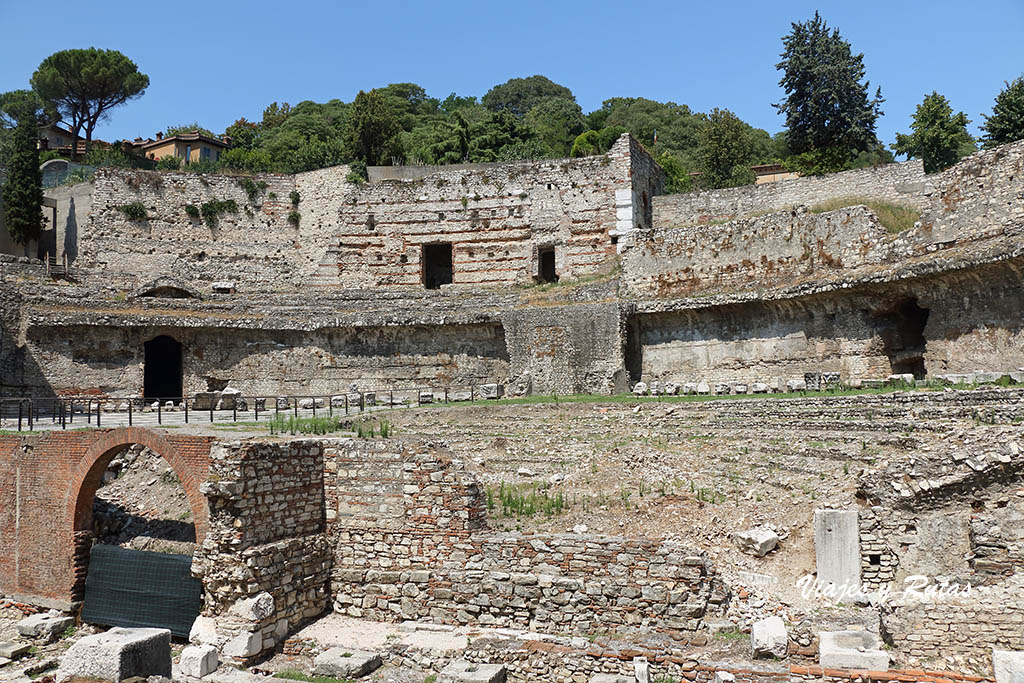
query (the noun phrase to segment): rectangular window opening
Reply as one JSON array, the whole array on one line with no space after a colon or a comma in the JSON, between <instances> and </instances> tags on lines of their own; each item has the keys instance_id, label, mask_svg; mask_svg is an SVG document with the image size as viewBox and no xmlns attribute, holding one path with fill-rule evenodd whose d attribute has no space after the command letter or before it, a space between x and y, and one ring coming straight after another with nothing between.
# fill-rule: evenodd
<instances>
[{"instance_id":1,"label":"rectangular window opening","mask_svg":"<svg viewBox=\"0 0 1024 683\"><path fill-rule=\"evenodd\" d=\"M453 255L452 244L448 243L432 244L423 245L422 258L422 275L425 288L430 289L437 289L446 284L451 284L453 280Z\"/></svg>"},{"instance_id":2,"label":"rectangular window opening","mask_svg":"<svg viewBox=\"0 0 1024 683\"><path fill-rule=\"evenodd\" d=\"M558 282L558 276L556 270L554 247L539 248L538 255L538 277L541 282L550 283Z\"/></svg>"}]
</instances>

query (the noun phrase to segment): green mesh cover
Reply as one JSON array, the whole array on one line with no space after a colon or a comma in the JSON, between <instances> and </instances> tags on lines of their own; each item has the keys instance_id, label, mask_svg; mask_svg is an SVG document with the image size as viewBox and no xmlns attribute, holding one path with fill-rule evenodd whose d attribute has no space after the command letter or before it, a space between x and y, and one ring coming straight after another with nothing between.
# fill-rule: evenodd
<instances>
[{"instance_id":1,"label":"green mesh cover","mask_svg":"<svg viewBox=\"0 0 1024 683\"><path fill-rule=\"evenodd\" d=\"M167 628L175 636L187 638L193 622L200 612L202 600L201 582L190 574L191 556L140 551L99 544L92 548L86 583L85 597L81 617L83 622L108 626Z\"/></svg>"}]
</instances>

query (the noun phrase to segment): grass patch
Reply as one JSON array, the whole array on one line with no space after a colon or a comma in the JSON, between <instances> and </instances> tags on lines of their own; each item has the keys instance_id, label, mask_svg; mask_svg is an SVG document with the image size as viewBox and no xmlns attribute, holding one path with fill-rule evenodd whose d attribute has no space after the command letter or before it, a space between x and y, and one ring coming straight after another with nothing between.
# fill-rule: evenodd
<instances>
[{"instance_id":1,"label":"grass patch","mask_svg":"<svg viewBox=\"0 0 1024 683\"><path fill-rule=\"evenodd\" d=\"M537 514L544 514L550 517L566 511L569 506L562 492L552 495L548 493L546 484L533 483L517 484L508 484L502 482L497 486L488 486L486 492L488 511L504 517L532 517Z\"/></svg>"},{"instance_id":2,"label":"grass patch","mask_svg":"<svg viewBox=\"0 0 1024 683\"><path fill-rule=\"evenodd\" d=\"M365 419L354 422L351 428L356 434L357 438L373 438L379 434L383 438L389 438L394 432L394 428L387 418L382 418L378 421Z\"/></svg>"},{"instance_id":3,"label":"grass patch","mask_svg":"<svg viewBox=\"0 0 1024 683\"><path fill-rule=\"evenodd\" d=\"M287 416L278 414L268 420L266 424L271 435L278 434L289 434L294 435L298 433L321 435L341 430L343 429L340 418L332 416L302 417Z\"/></svg>"},{"instance_id":4,"label":"grass patch","mask_svg":"<svg viewBox=\"0 0 1024 683\"><path fill-rule=\"evenodd\" d=\"M302 672L294 670L286 670L274 674L273 678L307 682L308 683L355 683L350 679L345 679L326 676L317 676L306 674Z\"/></svg>"},{"instance_id":5,"label":"grass patch","mask_svg":"<svg viewBox=\"0 0 1024 683\"><path fill-rule=\"evenodd\" d=\"M834 199L816 205L810 208L811 213L821 213L861 205L866 206L876 214L881 224L886 228L889 233L896 234L909 230L921 217L920 211L910 207L889 202L873 200L860 197L847 197Z\"/></svg>"}]
</instances>

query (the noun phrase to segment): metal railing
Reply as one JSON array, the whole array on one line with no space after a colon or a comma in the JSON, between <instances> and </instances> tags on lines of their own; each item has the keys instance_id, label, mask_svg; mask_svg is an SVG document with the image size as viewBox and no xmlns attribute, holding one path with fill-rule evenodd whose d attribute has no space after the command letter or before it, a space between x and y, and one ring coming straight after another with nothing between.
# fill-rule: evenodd
<instances>
[{"instance_id":1,"label":"metal railing","mask_svg":"<svg viewBox=\"0 0 1024 683\"><path fill-rule=\"evenodd\" d=\"M433 404L446 404L502 397L504 387L491 383L449 386L439 389L420 387L320 394L257 396L205 392L189 397L161 397L76 396L0 398L0 429L24 431L124 426L158 426L173 424L260 422L262 417L288 415L296 417L345 416Z\"/></svg>"}]
</instances>

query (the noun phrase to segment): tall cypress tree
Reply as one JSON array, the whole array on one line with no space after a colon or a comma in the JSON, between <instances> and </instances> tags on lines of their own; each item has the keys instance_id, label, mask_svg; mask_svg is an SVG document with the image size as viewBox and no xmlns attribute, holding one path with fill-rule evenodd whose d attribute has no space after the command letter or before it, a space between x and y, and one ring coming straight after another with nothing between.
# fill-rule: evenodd
<instances>
[{"instance_id":1,"label":"tall cypress tree","mask_svg":"<svg viewBox=\"0 0 1024 683\"><path fill-rule=\"evenodd\" d=\"M837 29L830 29L817 12L811 21L793 24L791 33L783 39L782 61L775 66L784 73L780 83L786 93L786 99L774 105L786 118L788 144L802 172L823 173L841 170L857 152L865 151L877 142L875 127L883 100L879 87L873 99L868 96L869 82L861 82L865 75L862 54L853 54L849 43L841 37Z\"/></svg>"},{"instance_id":2,"label":"tall cypress tree","mask_svg":"<svg viewBox=\"0 0 1024 683\"><path fill-rule=\"evenodd\" d=\"M41 103L31 91L21 90L0 95L0 110L4 115L5 132L3 146L4 155L7 159L7 180L2 189L4 223L11 237L19 244L25 245L39 237L43 220L42 205L43 195L37 143L40 118Z\"/></svg>"}]
</instances>

